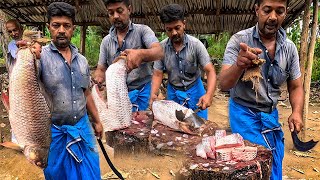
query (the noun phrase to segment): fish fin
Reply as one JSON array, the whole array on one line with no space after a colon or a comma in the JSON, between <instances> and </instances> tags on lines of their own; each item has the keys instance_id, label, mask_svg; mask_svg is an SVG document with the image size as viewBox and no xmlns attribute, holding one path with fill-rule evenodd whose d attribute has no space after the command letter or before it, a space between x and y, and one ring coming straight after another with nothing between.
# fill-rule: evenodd
<instances>
[{"instance_id":1,"label":"fish fin","mask_svg":"<svg viewBox=\"0 0 320 180\"><path fill-rule=\"evenodd\" d=\"M19 144L18 144L8 141L6 142L0 143L0 145L7 148L12 149L19 151L21 151L22 153L23 149Z\"/></svg>"},{"instance_id":2,"label":"fish fin","mask_svg":"<svg viewBox=\"0 0 320 180\"><path fill-rule=\"evenodd\" d=\"M185 112L184 114L182 110L175 110L175 113L176 117L178 120L183 122L185 118Z\"/></svg>"},{"instance_id":3,"label":"fish fin","mask_svg":"<svg viewBox=\"0 0 320 180\"><path fill-rule=\"evenodd\" d=\"M1 93L1 98L2 102L5 107L5 108L8 113L10 108L9 99L9 91L5 92L3 90Z\"/></svg>"}]
</instances>

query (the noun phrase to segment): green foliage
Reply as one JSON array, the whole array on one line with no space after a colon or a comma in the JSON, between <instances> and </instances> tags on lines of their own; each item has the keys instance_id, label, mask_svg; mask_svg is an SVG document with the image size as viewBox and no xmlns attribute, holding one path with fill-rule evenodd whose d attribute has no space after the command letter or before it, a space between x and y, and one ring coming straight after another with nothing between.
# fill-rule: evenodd
<instances>
[{"instance_id":1,"label":"green foliage","mask_svg":"<svg viewBox=\"0 0 320 180\"><path fill-rule=\"evenodd\" d=\"M298 47L296 48L300 49L300 43L301 35L301 31L302 31L300 27L300 17L298 20L297 18L291 27L290 26L290 30L287 34L287 37L294 42L294 44Z\"/></svg>"},{"instance_id":2,"label":"green foliage","mask_svg":"<svg viewBox=\"0 0 320 180\"><path fill-rule=\"evenodd\" d=\"M207 39L209 45L208 50L209 55L214 58L218 59L222 59L223 57L226 46L230 38L231 37L229 33L221 33L223 34L213 35L206 35L206 39Z\"/></svg>"},{"instance_id":3,"label":"green foliage","mask_svg":"<svg viewBox=\"0 0 320 180\"><path fill-rule=\"evenodd\" d=\"M90 66L96 66L98 62L99 56L100 46L102 39L102 38L100 34L101 30L100 27L95 27L91 26L87 28L86 44L85 55L85 56L87 59ZM71 42L79 48L80 48L80 27L77 27L74 33L74 35L71 41Z\"/></svg>"},{"instance_id":4,"label":"green foliage","mask_svg":"<svg viewBox=\"0 0 320 180\"><path fill-rule=\"evenodd\" d=\"M315 48L314 61L312 71L312 81L320 81L320 37L317 41Z\"/></svg>"},{"instance_id":5,"label":"green foliage","mask_svg":"<svg viewBox=\"0 0 320 180\"><path fill-rule=\"evenodd\" d=\"M0 58L0 66L2 67L6 65L5 63L5 59L1 57Z\"/></svg>"}]
</instances>

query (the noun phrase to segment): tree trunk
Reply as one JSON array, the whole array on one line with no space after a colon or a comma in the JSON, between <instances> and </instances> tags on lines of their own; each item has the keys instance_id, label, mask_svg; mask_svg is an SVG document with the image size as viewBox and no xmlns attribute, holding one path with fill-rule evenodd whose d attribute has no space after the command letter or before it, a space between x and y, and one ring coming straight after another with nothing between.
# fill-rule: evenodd
<instances>
[{"instance_id":1,"label":"tree trunk","mask_svg":"<svg viewBox=\"0 0 320 180\"><path fill-rule=\"evenodd\" d=\"M9 39L8 34L5 27L5 23L7 19L5 13L0 10L0 45L2 49L4 59L7 61L7 51Z\"/></svg>"},{"instance_id":2,"label":"tree trunk","mask_svg":"<svg viewBox=\"0 0 320 180\"><path fill-rule=\"evenodd\" d=\"M87 27L88 26L84 25L80 27L80 33L81 31L80 36L80 52L84 57L85 55L85 49L86 33Z\"/></svg>"},{"instance_id":3,"label":"tree trunk","mask_svg":"<svg viewBox=\"0 0 320 180\"><path fill-rule=\"evenodd\" d=\"M299 54L300 58L300 65L302 77L302 81L304 82L305 65L307 61L308 44L308 40L310 19L310 7L312 0L306 0L305 4L306 3L304 11L303 20L302 33L301 35L300 50Z\"/></svg>"},{"instance_id":4,"label":"tree trunk","mask_svg":"<svg viewBox=\"0 0 320 180\"><path fill-rule=\"evenodd\" d=\"M304 76L304 90L305 94L304 101L304 108L303 123L305 127L305 129L307 128L307 124L306 123L308 115L308 111L310 92L310 87L311 81L312 69L314 54L315 45L316 41L316 37L318 20L318 0L313 0L313 17L312 21L311 38L309 46L308 57L306 67L306 72ZM305 131L303 131L303 138L307 137L306 136Z\"/></svg>"}]
</instances>

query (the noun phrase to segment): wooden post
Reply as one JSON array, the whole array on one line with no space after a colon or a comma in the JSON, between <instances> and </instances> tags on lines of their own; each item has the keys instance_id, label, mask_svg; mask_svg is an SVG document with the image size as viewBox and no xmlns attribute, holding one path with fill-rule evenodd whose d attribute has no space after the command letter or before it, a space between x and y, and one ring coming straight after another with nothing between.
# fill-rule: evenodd
<instances>
[{"instance_id":1,"label":"wooden post","mask_svg":"<svg viewBox=\"0 0 320 180\"><path fill-rule=\"evenodd\" d=\"M302 80L304 83L305 65L307 61L308 43L308 36L310 20L310 9L311 1L313 0L306 0L306 5L304 10L303 21L302 32L301 36L300 49L299 55L300 61L300 65L302 77Z\"/></svg>"},{"instance_id":2,"label":"wooden post","mask_svg":"<svg viewBox=\"0 0 320 180\"><path fill-rule=\"evenodd\" d=\"M318 21L318 11L319 7L318 4L318 0L313 0L313 15L312 22L311 37L309 47L307 63L305 76L304 79L304 90L305 94L304 101L304 108L303 123L305 127L305 129L307 128L307 124L306 124L308 116L309 97L310 95L310 86L311 82L312 68L314 57L314 52L316 40L317 31ZM305 140L306 135L305 131L303 131L303 137Z\"/></svg>"},{"instance_id":3,"label":"wooden post","mask_svg":"<svg viewBox=\"0 0 320 180\"><path fill-rule=\"evenodd\" d=\"M85 47L86 33L87 27L88 26L84 25L80 27L80 53L85 56Z\"/></svg>"}]
</instances>

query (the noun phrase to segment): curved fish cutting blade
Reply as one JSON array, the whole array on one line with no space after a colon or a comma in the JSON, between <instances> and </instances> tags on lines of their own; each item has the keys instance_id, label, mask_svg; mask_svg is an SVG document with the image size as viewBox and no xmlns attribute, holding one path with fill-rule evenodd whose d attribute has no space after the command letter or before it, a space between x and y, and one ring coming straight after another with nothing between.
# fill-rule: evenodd
<instances>
[{"instance_id":1,"label":"curved fish cutting blade","mask_svg":"<svg viewBox=\"0 0 320 180\"><path fill-rule=\"evenodd\" d=\"M298 138L297 133L298 132L294 131L292 132L291 133L291 134L294 146L297 150L304 152L309 150L313 148L318 142L319 141L314 141L313 139L307 142L303 142Z\"/></svg>"}]
</instances>

